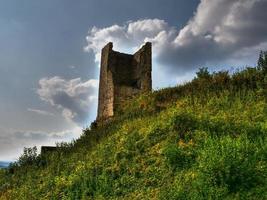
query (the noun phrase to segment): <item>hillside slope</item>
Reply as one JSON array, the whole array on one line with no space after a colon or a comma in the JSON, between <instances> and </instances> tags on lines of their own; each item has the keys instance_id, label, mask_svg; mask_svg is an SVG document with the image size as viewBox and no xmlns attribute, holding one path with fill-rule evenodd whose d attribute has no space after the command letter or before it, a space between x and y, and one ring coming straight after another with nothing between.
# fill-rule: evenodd
<instances>
[{"instance_id":1,"label":"hillside slope","mask_svg":"<svg viewBox=\"0 0 267 200\"><path fill-rule=\"evenodd\" d=\"M80 139L69 144L60 144L57 152L44 156L37 156L34 149L26 149L18 162L13 164L9 169L0 171L0 199L129 199L267 199L267 94L266 90L267 82L266 72L262 69L248 68L230 75L226 72L221 72L210 74L203 68L197 73L197 77L191 82L181 86L156 91L151 94L143 95L129 102L125 103L124 107L110 123L105 125L86 129Z\"/></svg>"}]
</instances>

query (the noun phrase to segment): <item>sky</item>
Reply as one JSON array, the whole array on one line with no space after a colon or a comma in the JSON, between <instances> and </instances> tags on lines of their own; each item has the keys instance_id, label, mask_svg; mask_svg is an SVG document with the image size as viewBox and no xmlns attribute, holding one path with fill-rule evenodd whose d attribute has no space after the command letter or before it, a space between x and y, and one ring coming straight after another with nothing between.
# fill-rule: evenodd
<instances>
[{"instance_id":1,"label":"sky","mask_svg":"<svg viewBox=\"0 0 267 200\"><path fill-rule=\"evenodd\" d=\"M152 76L154 89L181 84L192 79L196 71L200 67L206 66L211 70L233 70L238 67L255 66L260 50L267 50L267 0L126 0L45 0L0 0L0 160L16 160L22 152L23 147L28 147L46 145L53 145L57 142L68 141L78 138L84 128L88 127L96 117L99 68L99 63L101 48L108 42L113 42L115 50L128 53L133 53L146 41L152 42L153 47L153 67Z\"/></svg>"}]
</instances>

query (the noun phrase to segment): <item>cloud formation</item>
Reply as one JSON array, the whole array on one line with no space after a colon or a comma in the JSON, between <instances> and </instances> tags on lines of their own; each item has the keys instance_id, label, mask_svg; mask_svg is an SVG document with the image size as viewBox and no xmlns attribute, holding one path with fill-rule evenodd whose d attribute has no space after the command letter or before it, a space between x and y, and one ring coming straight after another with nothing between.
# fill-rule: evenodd
<instances>
[{"instance_id":1,"label":"cloud formation","mask_svg":"<svg viewBox=\"0 0 267 200\"><path fill-rule=\"evenodd\" d=\"M202 65L215 64L223 60L226 64L228 60L234 60L238 61L246 56L253 56L260 47L267 47L267 25L266 27L267 13L265 10L267 6L267 0L220 0L216 1L210 0L201 0L195 14L181 30L171 26L163 20L157 19L147 19L135 21L130 21L123 25L113 25L109 27L101 28L94 27L90 30L86 39L88 43L84 50L94 52L96 61L99 61L101 48L109 41L113 42L115 48L125 51L133 51L139 47L143 42L150 41L153 43L153 52L156 62L161 65L164 70L177 73L192 70ZM249 51L250 47L254 51ZM236 55L240 55L237 60ZM245 56L242 52L246 51Z\"/></svg>"},{"instance_id":2,"label":"cloud formation","mask_svg":"<svg viewBox=\"0 0 267 200\"><path fill-rule=\"evenodd\" d=\"M160 32L169 30L169 26L164 20L156 19L144 19L146 20L131 21L122 26L117 25L113 25L109 27L101 28L94 27L89 31L89 35L86 38L88 45L83 49L89 52L91 51L95 53L95 60L98 61L100 60L100 56L101 50L105 44L111 41L113 42L115 48L118 48L125 51L134 50L138 48L143 42L152 38L155 38Z\"/></svg>"},{"instance_id":3,"label":"cloud formation","mask_svg":"<svg viewBox=\"0 0 267 200\"><path fill-rule=\"evenodd\" d=\"M39 115L50 116L54 116L54 114L44 110L35 109L29 108L28 107L27 111L39 114Z\"/></svg>"},{"instance_id":4,"label":"cloud formation","mask_svg":"<svg viewBox=\"0 0 267 200\"><path fill-rule=\"evenodd\" d=\"M98 81L94 79L91 79L87 81L83 81L79 78L68 80L62 78L57 76L50 78L42 78L39 82L39 87L37 91L38 95L42 100L47 102L51 105L56 107L57 109L61 110L63 116L68 120L76 123L81 126L82 126L87 122L90 111L93 112L92 108L96 107L97 89L98 85Z\"/></svg>"},{"instance_id":5,"label":"cloud formation","mask_svg":"<svg viewBox=\"0 0 267 200\"><path fill-rule=\"evenodd\" d=\"M82 131L82 127L74 127L71 129L60 131L49 132L33 130L17 130L4 128L0 126L0 133L1 131L0 139L1 143L0 148L1 155L0 156L0 160L6 160L13 161L17 159L19 155L23 152L23 148L26 147L38 146L39 150L42 145L50 145L54 146L56 142L63 142L61 141L70 142L73 138L77 138L80 135Z\"/></svg>"}]
</instances>

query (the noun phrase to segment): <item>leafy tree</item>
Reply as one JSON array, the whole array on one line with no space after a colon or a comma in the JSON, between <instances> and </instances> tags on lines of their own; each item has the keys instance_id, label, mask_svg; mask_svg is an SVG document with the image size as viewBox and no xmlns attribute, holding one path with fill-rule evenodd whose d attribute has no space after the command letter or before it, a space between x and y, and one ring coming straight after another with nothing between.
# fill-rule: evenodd
<instances>
[{"instance_id":1,"label":"leafy tree","mask_svg":"<svg viewBox=\"0 0 267 200\"><path fill-rule=\"evenodd\" d=\"M209 79L211 76L209 72L207 67L203 67L198 69L200 70L197 72L196 71L197 78L202 79Z\"/></svg>"},{"instance_id":2,"label":"leafy tree","mask_svg":"<svg viewBox=\"0 0 267 200\"><path fill-rule=\"evenodd\" d=\"M25 146L23 153L20 157L18 161L18 165L22 166L26 165L30 165L35 164L38 159L37 147L35 146L32 148L26 148Z\"/></svg>"},{"instance_id":3,"label":"leafy tree","mask_svg":"<svg viewBox=\"0 0 267 200\"><path fill-rule=\"evenodd\" d=\"M267 72L267 51L261 51L259 56L258 63L258 68L264 72L265 75Z\"/></svg>"}]
</instances>

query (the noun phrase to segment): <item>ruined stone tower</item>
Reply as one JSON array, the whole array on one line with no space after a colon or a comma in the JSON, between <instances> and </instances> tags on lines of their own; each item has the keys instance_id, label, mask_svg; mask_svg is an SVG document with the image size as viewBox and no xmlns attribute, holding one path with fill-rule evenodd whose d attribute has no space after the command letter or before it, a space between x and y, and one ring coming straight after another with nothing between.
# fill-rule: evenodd
<instances>
[{"instance_id":1,"label":"ruined stone tower","mask_svg":"<svg viewBox=\"0 0 267 200\"><path fill-rule=\"evenodd\" d=\"M117 109L119 109L124 101L131 98L135 95L146 92L150 92L152 88L151 72L152 70L151 47L151 43L147 43L133 55L117 52L112 50L114 44L109 43L102 49L101 60L100 76L99 89L98 110L97 121L105 120L113 116Z\"/></svg>"}]
</instances>

